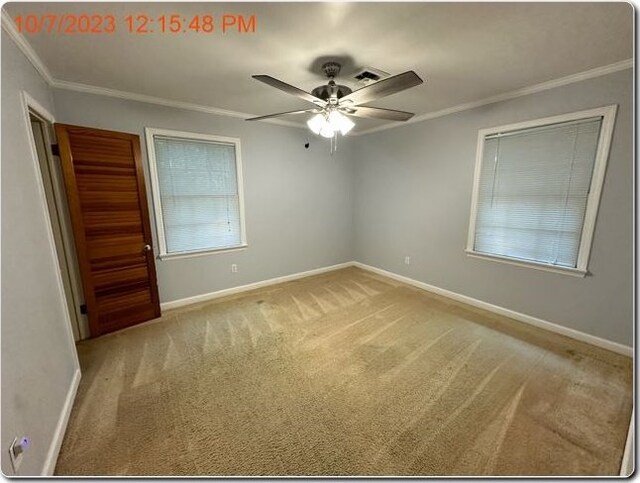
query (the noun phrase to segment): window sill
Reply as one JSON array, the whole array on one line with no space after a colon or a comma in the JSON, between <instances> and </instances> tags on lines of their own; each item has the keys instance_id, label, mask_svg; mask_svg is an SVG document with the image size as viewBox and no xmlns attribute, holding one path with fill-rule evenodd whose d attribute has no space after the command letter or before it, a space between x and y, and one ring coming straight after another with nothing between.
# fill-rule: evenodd
<instances>
[{"instance_id":1,"label":"window sill","mask_svg":"<svg viewBox=\"0 0 640 483\"><path fill-rule=\"evenodd\" d=\"M575 268L557 266L553 266L535 262L531 262L507 257L476 252L472 250L466 250L466 252L469 257L495 261L503 263L545 271L563 274L581 278L586 276L587 272L583 270Z\"/></svg>"},{"instance_id":2,"label":"window sill","mask_svg":"<svg viewBox=\"0 0 640 483\"><path fill-rule=\"evenodd\" d=\"M246 244L231 247L216 249L201 250L199 251L183 252L167 254L162 254L158 255L158 259L163 260L163 261L168 260L197 257L223 253L232 252L243 250L249 246Z\"/></svg>"}]
</instances>

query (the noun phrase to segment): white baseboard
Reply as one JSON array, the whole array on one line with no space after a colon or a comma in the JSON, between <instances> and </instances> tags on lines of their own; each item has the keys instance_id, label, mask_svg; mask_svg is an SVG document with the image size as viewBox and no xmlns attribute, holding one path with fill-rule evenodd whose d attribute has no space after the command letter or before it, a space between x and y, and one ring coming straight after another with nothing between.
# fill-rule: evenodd
<instances>
[{"instance_id":1,"label":"white baseboard","mask_svg":"<svg viewBox=\"0 0 640 483\"><path fill-rule=\"evenodd\" d=\"M627 477L632 475L634 471L634 458L635 450L634 452L635 442L634 415L635 410L633 410L631 416L623 457L620 470L620 476L623 476Z\"/></svg>"},{"instance_id":2,"label":"white baseboard","mask_svg":"<svg viewBox=\"0 0 640 483\"><path fill-rule=\"evenodd\" d=\"M633 356L633 348L589 334L509 309L441 288L359 262L352 261L266 280L195 296L162 303L161 310L167 310L212 300L218 298L280 283L294 280L353 266L379 274L433 293L444 296L463 303L486 310L556 333L599 347L630 357Z\"/></svg>"},{"instance_id":3,"label":"white baseboard","mask_svg":"<svg viewBox=\"0 0 640 483\"><path fill-rule=\"evenodd\" d=\"M633 357L633 348L628 346L611 341L589 334L534 317L463 295L425 283L375 267L358 262L353 262L352 265L393 279L416 287L479 308L486 310L559 334L630 357Z\"/></svg>"},{"instance_id":4,"label":"white baseboard","mask_svg":"<svg viewBox=\"0 0 640 483\"><path fill-rule=\"evenodd\" d=\"M352 261L343 263L288 275L265 280L245 285L230 288L208 293L167 302L161 303L161 310L167 310L194 304L208 301L222 297L239 293L267 286L294 280L324 273L348 267L353 265Z\"/></svg>"},{"instance_id":5,"label":"white baseboard","mask_svg":"<svg viewBox=\"0 0 640 483\"><path fill-rule=\"evenodd\" d=\"M41 476L53 476L58 456L66 430L68 422L75 398L81 377L81 372L78 366L74 375L65 400L49 449L42 471Z\"/></svg>"},{"instance_id":6,"label":"white baseboard","mask_svg":"<svg viewBox=\"0 0 640 483\"><path fill-rule=\"evenodd\" d=\"M311 276L354 266L463 303L483 309L562 335L628 356L633 356L633 348L540 319L444 289L359 262L353 261L270 279L249 284L200 295L172 301L161 304L161 309L171 309L206 301L267 286ZM62 409L42 472L42 476L49 476L53 475L73 404L81 377L80 367L75 373ZM633 473L634 459L634 411L632 413L620 471L620 476L628 476Z\"/></svg>"}]
</instances>

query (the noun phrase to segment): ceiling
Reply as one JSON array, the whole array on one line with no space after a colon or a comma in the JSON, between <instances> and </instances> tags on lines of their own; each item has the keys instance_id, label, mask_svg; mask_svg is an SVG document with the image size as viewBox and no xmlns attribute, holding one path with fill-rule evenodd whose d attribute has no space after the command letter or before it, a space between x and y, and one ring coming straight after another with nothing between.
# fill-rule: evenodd
<instances>
[{"instance_id":1,"label":"ceiling","mask_svg":"<svg viewBox=\"0 0 640 483\"><path fill-rule=\"evenodd\" d=\"M268 74L308 91L325 82L319 70L322 58L343 60L344 67L338 82L354 88L360 87L351 76L359 67L370 66L394 74L414 69L426 82L422 85L369 104L424 114L467 103L632 58L633 52L633 7L627 3L211 3L58 3L8 3L3 6L11 16L34 14L113 14L117 21L115 34L23 34L56 79L258 115L309 107L304 102L252 79L251 74ZM154 18L175 13L188 19L195 15L213 14L216 29L214 33L165 33L133 34L127 31L126 15L142 13ZM223 14L256 15L256 33L221 32L220 21ZM376 127L391 121L358 119L355 131ZM303 114L286 118L301 123L307 119Z\"/></svg>"}]
</instances>

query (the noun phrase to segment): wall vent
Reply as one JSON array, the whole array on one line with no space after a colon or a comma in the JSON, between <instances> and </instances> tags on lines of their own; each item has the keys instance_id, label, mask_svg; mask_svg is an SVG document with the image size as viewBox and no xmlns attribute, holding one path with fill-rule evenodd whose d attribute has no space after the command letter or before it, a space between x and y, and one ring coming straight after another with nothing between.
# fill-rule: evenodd
<instances>
[{"instance_id":1,"label":"wall vent","mask_svg":"<svg viewBox=\"0 0 640 483\"><path fill-rule=\"evenodd\" d=\"M384 78L389 77L390 74L382 70L370 67L364 67L355 73L353 77L359 83L364 85L373 83L378 81Z\"/></svg>"}]
</instances>

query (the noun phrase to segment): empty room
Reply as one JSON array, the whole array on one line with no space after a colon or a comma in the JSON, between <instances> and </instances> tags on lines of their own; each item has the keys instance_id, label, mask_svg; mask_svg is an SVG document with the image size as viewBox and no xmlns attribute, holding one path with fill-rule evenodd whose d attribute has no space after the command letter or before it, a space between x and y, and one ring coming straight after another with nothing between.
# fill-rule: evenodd
<instances>
[{"instance_id":1,"label":"empty room","mask_svg":"<svg viewBox=\"0 0 640 483\"><path fill-rule=\"evenodd\" d=\"M635 295L634 6L623 2L371 2L212 3L208 2L6 2L2 7L1 62L1 463L4 476L231 477L540 477L633 475L635 462L634 373Z\"/></svg>"}]
</instances>

